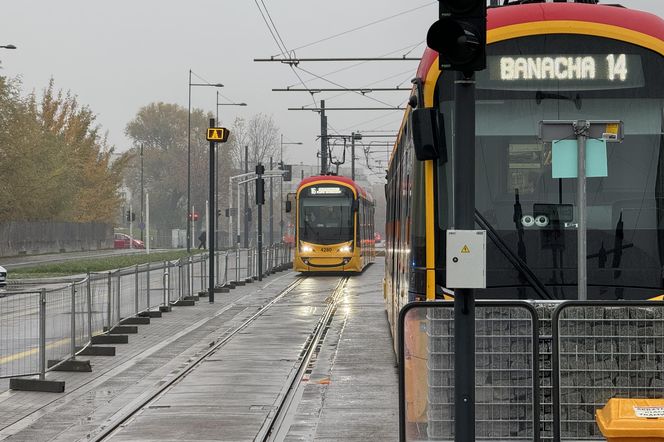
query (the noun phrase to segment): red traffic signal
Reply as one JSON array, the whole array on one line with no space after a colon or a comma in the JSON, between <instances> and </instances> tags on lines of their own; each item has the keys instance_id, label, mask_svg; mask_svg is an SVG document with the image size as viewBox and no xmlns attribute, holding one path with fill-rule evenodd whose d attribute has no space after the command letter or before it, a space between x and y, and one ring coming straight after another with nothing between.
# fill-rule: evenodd
<instances>
[{"instance_id":1,"label":"red traffic signal","mask_svg":"<svg viewBox=\"0 0 664 442\"><path fill-rule=\"evenodd\" d=\"M189 217L188 215L189 220L197 221L199 218L199 213L197 212L193 212L193 214L191 213L189 213Z\"/></svg>"}]
</instances>

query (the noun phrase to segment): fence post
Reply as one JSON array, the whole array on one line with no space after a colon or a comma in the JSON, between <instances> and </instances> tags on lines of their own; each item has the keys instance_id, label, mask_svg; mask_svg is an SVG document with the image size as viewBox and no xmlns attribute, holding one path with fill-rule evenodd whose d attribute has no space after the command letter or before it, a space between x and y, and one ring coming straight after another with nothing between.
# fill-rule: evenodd
<instances>
[{"instance_id":1,"label":"fence post","mask_svg":"<svg viewBox=\"0 0 664 442\"><path fill-rule=\"evenodd\" d=\"M182 295L183 289L183 285L184 281L182 275L183 277L183 273L181 260L178 260L178 299L182 299L183 293Z\"/></svg>"},{"instance_id":2,"label":"fence post","mask_svg":"<svg viewBox=\"0 0 664 442\"><path fill-rule=\"evenodd\" d=\"M224 281L223 285L226 285L228 282L228 256L229 252L227 251L225 252L224 269Z\"/></svg>"},{"instance_id":3,"label":"fence post","mask_svg":"<svg viewBox=\"0 0 664 442\"><path fill-rule=\"evenodd\" d=\"M90 273L88 272L87 276L86 291L86 295L88 307L87 315L88 317L88 332L90 343L92 339L92 299L91 286Z\"/></svg>"},{"instance_id":4,"label":"fence post","mask_svg":"<svg viewBox=\"0 0 664 442\"><path fill-rule=\"evenodd\" d=\"M201 272L200 270L201 278L201 286L200 291L203 291L205 287L206 277L207 279L206 270L206 258L202 258L200 262L201 266Z\"/></svg>"},{"instance_id":5,"label":"fence post","mask_svg":"<svg viewBox=\"0 0 664 442\"><path fill-rule=\"evenodd\" d=\"M239 283L240 277L240 273L239 269L240 261L240 253L239 248L237 248L235 253L236 253L235 259L236 263L236 281L238 281Z\"/></svg>"},{"instance_id":6,"label":"fence post","mask_svg":"<svg viewBox=\"0 0 664 442\"><path fill-rule=\"evenodd\" d=\"M135 294L134 299L135 297L135 315L138 315L139 309L139 300L138 298L139 286L138 265L139 264L135 265Z\"/></svg>"},{"instance_id":7,"label":"fence post","mask_svg":"<svg viewBox=\"0 0 664 442\"><path fill-rule=\"evenodd\" d=\"M116 304L117 312L116 321L119 323L121 319L121 275L119 271L118 270L117 279L117 289Z\"/></svg>"},{"instance_id":8,"label":"fence post","mask_svg":"<svg viewBox=\"0 0 664 442\"><path fill-rule=\"evenodd\" d=\"M166 260L164 263L164 271L162 279L163 291L163 305L165 308L168 304L167 299L168 288L169 284L169 264Z\"/></svg>"},{"instance_id":9,"label":"fence post","mask_svg":"<svg viewBox=\"0 0 664 442\"><path fill-rule=\"evenodd\" d=\"M71 288L71 331L70 335L71 339L70 348L71 354L71 358L75 360L76 352L75 344L76 336L76 322L75 318L76 312L76 288L75 283L72 283Z\"/></svg>"},{"instance_id":10,"label":"fence post","mask_svg":"<svg viewBox=\"0 0 664 442\"><path fill-rule=\"evenodd\" d=\"M39 358L40 372L39 376L40 380L45 380L46 362L46 293L46 289L42 288L40 291L39 316L40 323L39 324Z\"/></svg>"},{"instance_id":11,"label":"fence post","mask_svg":"<svg viewBox=\"0 0 664 442\"><path fill-rule=\"evenodd\" d=\"M147 311L150 311L151 307L150 290L150 262L147 263L146 284L146 288L147 292L146 296L147 302Z\"/></svg>"},{"instance_id":12,"label":"fence post","mask_svg":"<svg viewBox=\"0 0 664 442\"><path fill-rule=\"evenodd\" d=\"M111 272L108 272L107 277L107 324L109 330L112 326L112 281Z\"/></svg>"}]
</instances>

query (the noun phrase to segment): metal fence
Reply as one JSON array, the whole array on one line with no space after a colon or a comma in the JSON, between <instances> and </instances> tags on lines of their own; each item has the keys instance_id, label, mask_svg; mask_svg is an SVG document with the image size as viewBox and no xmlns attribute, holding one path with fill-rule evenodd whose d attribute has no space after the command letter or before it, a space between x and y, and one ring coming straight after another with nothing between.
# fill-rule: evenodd
<instances>
[{"instance_id":1,"label":"metal fence","mask_svg":"<svg viewBox=\"0 0 664 442\"><path fill-rule=\"evenodd\" d=\"M203 254L168 262L143 264L108 272L89 274L80 281L37 291L5 291L0 298L0 379L14 377L38 375L43 379L47 370L68 359L74 359L81 349L91 344L92 337L104 334L121 323L123 319L153 311L208 290L209 255ZM258 269L255 249L242 249L215 253L215 279L217 286L223 286L235 281L258 277ZM283 245L276 245L265 249L264 274L269 273L278 268L286 268L290 254Z\"/></svg>"},{"instance_id":2,"label":"metal fence","mask_svg":"<svg viewBox=\"0 0 664 442\"><path fill-rule=\"evenodd\" d=\"M527 440L579 441L604 439L595 422L595 413L611 398L664 399L664 303L648 301L575 301L530 303L532 309L519 310L497 303L478 301L476 312L476 342L475 346L476 380L476 439L508 441ZM411 303L403 309L399 323L400 385L400 440L454 440L454 320L451 303Z\"/></svg>"},{"instance_id":3,"label":"metal fence","mask_svg":"<svg viewBox=\"0 0 664 442\"><path fill-rule=\"evenodd\" d=\"M485 302L476 303L476 338L475 342L476 386L476 440L539 440L538 377L538 323L535 309L526 302ZM400 316L400 384L407 387L401 391L401 411L402 419L401 440L454 441L454 331L453 304L448 302L408 304Z\"/></svg>"},{"instance_id":4,"label":"metal fence","mask_svg":"<svg viewBox=\"0 0 664 442\"><path fill-rule=\"evenodd\" d=\"M562 303L553 314L553 378L554 408L554 440L604 440L595 422L595 411L603 407L610 398L664 398L664 305L660 302L575 302Z\"/></svg>"}]
</instances>

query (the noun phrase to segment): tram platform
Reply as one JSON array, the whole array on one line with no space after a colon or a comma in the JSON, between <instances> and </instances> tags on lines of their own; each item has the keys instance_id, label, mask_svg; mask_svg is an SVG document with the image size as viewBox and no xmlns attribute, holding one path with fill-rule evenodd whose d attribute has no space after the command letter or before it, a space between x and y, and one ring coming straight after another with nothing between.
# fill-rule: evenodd
<instances>
[{"instance_id":1,"label":"tram platform","mask_svg":"<svg viewBox=\"0 0 664 442\"><path fill-rule=\"evenodd\" d=\"M265 440L269 433L289 441L396 440L398 436L398 388L396 362L383 304L382 288L383 260L379 260L362 273L345 281L339 276L310 277L301 281L295 272L282 272L224 294L217 294L213 305L203 298L193 306L175 308L161 318L151 318L151 324L139 326L138 334L130 336L128 344L117 345L115 357L91 356L92 373L49 372L46 378L66 381L66 393L9 391L6 384L0 384L0 440L21 441L123 440L142 441L222 441ZM297 365L309 336L330 304L332 292L337 293L334 308L321 329L322 338L314 348L301 376ZM286 388L289 380L297 380L291 395Z\"/></svg>"}]
</instances>

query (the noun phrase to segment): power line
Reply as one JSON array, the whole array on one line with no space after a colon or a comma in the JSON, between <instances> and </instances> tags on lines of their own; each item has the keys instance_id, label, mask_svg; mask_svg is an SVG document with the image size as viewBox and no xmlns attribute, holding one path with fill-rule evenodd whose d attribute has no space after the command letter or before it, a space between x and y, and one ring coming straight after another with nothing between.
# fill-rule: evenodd
<instances>
[{"instance_id":1,"label":"power line","mask_svg":"<svg viewBox=\"0 0 664 442\"><path fill-rule=\"evenodd\" d=\"M374 21L358 27L347 30L321 39L295 48L292 50L295 51L309 47L332 39L369 27L392 19L415 11L432 5L438 3L435 1L407 10L403 11L393 15Z\"/></svg>"}]
</instances>

